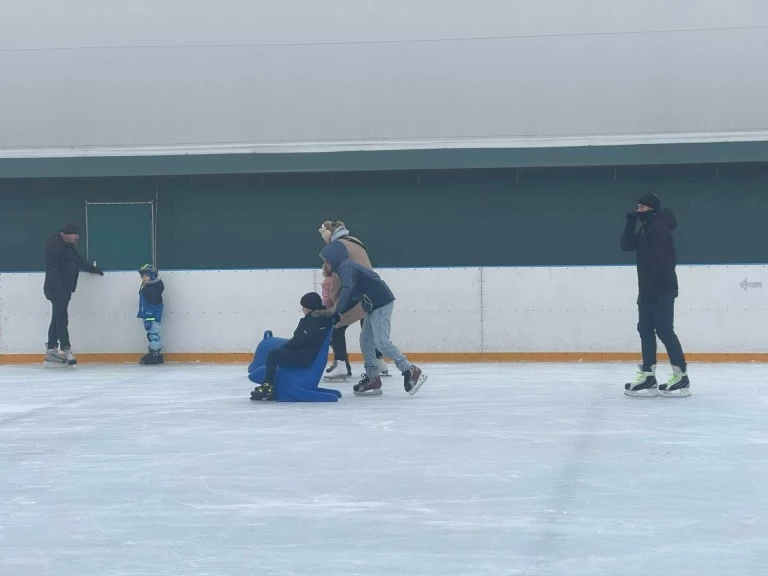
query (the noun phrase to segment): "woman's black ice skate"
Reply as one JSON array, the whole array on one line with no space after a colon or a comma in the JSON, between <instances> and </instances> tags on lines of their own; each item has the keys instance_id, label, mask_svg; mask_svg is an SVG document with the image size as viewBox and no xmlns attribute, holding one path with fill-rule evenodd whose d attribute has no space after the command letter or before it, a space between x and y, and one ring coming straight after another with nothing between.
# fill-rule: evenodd
<instances>
[{"instance_id":1,"label":"woman's black ice skate","mask_svg":"<svg viewBox=\"0 0 768 576\"><path fill-rule=\"evenodd\" d=\"M658 387L659 395L663 397L687 397L691 395L690 386L690 381L686 373L680 368L676 366L672 366L673 373L669 380Z\"/></svg>"},{"instance_id":2,"label":"woman's black ice skate","mask_svg":"<svg viewBox=\"0 0 768 576\"><path fill-rule=\"evenodd\" d=\"M655 375L655 370L656 366L654 364L649 370L645 370L643 366L639 365L639 371L634 381L625 384L625 395L635 397L656 397L659 395L658 384Z\"/></svg>"}]
</instances>

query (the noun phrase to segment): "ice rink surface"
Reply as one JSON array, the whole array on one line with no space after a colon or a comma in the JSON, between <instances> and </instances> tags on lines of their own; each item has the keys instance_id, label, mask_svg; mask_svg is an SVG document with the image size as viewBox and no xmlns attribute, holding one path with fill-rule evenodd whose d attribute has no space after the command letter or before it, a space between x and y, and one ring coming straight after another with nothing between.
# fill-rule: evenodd
<instances>
[{"instance_id":1,"label":"ice rink surface","mask_svg":"<svg viewBox=\"0 0 768 576\"><path fill-rule=\"evenodd\" d=\"M165 365L161 367L82 365L75 370L47 370L40 366L0 366L0 576L313 575L538 575L747 576L768 574L768 365L690 365L693 397L682 399L634 399L622 395L623 383L634 375L635 366L620 364L425 365L429 380L414 398L404 393L400 376L386 379L382 397L353 397L350 382L338 386L345 396L338 404L297 405L249 402L245 366Z\"/></svg>"}]
</instances>

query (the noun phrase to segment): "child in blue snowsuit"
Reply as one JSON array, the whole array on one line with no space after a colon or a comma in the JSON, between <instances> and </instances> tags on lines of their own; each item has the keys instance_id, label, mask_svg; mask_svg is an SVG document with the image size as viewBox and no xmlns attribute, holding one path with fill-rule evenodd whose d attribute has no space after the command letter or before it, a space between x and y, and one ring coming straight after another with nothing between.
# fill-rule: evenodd
<instances>
[{"instance_id":1,"label":"child in blue snowsuit","mask_svg":"<svg viewBox=\"0 0 768 576\"><path fill-rule=\"evenodd\" d=\"M142 282L139 292L139 308L137 317L143 320L149 343L148 352L140 360L140 364L163 364L163 357L161 353L161 341L160 332L163 310L162 294L164 290L163 282L159 278L157 268L149 264L145 264L139 270Z\"/></svg>"}]
</instances>

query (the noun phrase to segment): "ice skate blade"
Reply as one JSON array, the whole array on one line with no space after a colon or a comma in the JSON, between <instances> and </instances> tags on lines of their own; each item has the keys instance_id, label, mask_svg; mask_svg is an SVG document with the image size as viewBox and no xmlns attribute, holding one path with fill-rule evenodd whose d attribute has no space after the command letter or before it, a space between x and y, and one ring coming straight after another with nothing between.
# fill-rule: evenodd
<instances>
[{"instance_id":1,"label":"ice skate blade","mask_svg":"<svg viewBox=\"0 0 768 576\"><path fill-rule=\"evenodd\" d=\"M322 378L326 381L330 382L347 381L350 377L349 375L346 375L342 376L325 376Z\"/></svg>"},{"instance_id":2,"label":"ice skate blade","mask_svg":"<svg viewBox=\"0 0 768 576\"><path fill-rule=\"evenodd\" d=\"M655 389L644 389L636 391L624 389L624 394L629 397L640 398L657 398L660 394L658 390L654 388Z\"/></svg>"},{"instance_id":3,"label":"ice skate blade","mask_svg":"<svg viewBox=\"0 0 768 576\"><path fill-rule=\"evenodd\" d=\"M417 381L412 387L410 391L408 391L408 394L412 396L416 394L421 387L426 381L427 379L427 375L423 373L422 373Z\"/></svg>"},{"instance_id":4,"label":"ice skate blade","mask_svg":"<svg viewBox=\"0 0 768 576\"><path fill-rule=\"evenodd\" d=\"M359 396L363 397L368 396L380 396L384 393L383 392L379 387L379 389L375 389L362 392L358 391L353 391L354 396Z\"/></svg>"},{"instance_id":5,"label":"ice skate blade","mask_svg":"<svg viewBox=\"0 0 768 576\"><path fill-rule=\"evenodd\" d=\"M47 368L55 369L68 368L74 368L74 365L70 365L65 362L56 362L44 360L43 365Z\"/></svg>"},{"instance_id":6,"label":"ice skate blade","mask_svg":"<svg viewBox=\"0 0 768 576\"><path fill-rule=\"evenodd\" d=\"M659 391L659 396L666 398L683 398L691 396L691 391L689 387L679 389L670 391Z\"/></svg>"}]
</instances>

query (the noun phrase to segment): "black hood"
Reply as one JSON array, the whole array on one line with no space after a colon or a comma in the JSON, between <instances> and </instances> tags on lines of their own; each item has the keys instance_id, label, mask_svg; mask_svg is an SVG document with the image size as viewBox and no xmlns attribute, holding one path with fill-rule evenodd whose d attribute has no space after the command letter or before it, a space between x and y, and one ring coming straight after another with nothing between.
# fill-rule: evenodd
<instances>
[{"instance_id":1,"label":"black hood","mask_svg":"<svg viewBox=\"0 0 768 576\"><path fill-rule=\"evenodd\" d=\"M654 220L659 222L667 226L671 230L669 231L676 229L677 225L677 220L673 212L667 209L665 209L657 214Z\"/></svg>"}]
</instances>

